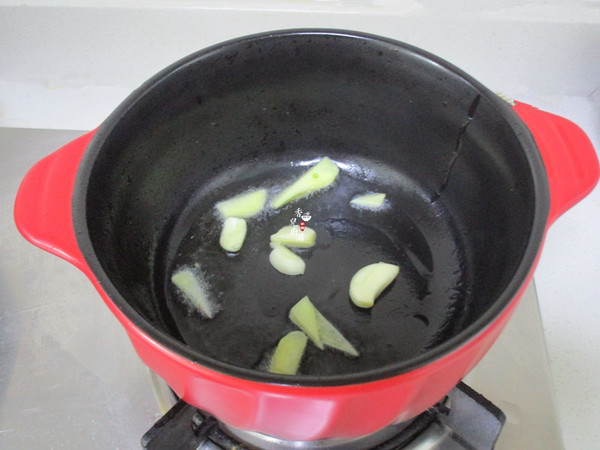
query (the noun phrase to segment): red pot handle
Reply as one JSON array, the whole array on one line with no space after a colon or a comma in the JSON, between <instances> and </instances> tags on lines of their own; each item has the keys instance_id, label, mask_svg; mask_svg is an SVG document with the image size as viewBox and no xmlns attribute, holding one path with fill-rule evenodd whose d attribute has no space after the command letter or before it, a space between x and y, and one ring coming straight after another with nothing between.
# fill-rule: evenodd
<instances>
[{"instance_id":1,"label":"red pot handle","mask_svg":"<svg viewBox=\"0 0 600 450\"><path fill-rule=\"evenodd\" d=\"M600 174L598 157L589 138L577 125L562 117L540 110L524 103L517 102L514 107L515 111L527 125L535 140L545 165L549 183L550 193L550 210L548 220L548 227L561 215L591 192L598 181Z\"/></svg>"},{"instance_id":2,"label":"red pot handle","mask_svg":"<svg viewBox=\"0 0 600 450\"><path fill-rule=\"evenodd\" d=\"M72 219L71 203L76 175L82 157L93 135L93 131L74 140L38 162L26 174L18 190L15 202L14 213L15 222L19 231L28 241L41 248L64 259L81 269L85 266L83 257L76 242Z\"/></svg>"}]
</instances>

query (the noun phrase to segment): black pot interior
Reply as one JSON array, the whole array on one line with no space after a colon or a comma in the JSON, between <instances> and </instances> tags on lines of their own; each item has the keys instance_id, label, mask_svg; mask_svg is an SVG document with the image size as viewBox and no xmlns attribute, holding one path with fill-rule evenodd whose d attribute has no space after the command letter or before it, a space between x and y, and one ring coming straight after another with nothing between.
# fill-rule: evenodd
<instances>
[{"instance_id":1,"label":"black pot interior","mask_svg":"<svg viewBox=\"0 0 600 450\"><path fill-rule=\"evenodd\" d=\"M409 46L371 36L316 31L253 36L202 51L163 71L133 94L99 129L82 163L74 199L75 223L83 253L116 304L146 333L191 359L234 375L269 380L282 379L260 371L261 360L286 332L295 328L286 317L291 306L306 294L361 352L359 359L309 346L296 383L354 381L398 373L424 363L473 335L500 313L522 283L537 252L545 219L546 186L535 177L543 172L529 134L501 100L454 67ZM249 221L248 239L239 255L227 255L218 245L220 222L213 209L215 202L254 187L266 187L275 193L323 155L331 158L343 169L335 187ZM310 212L318 243L314 249L300 253L307 263L306 275L293 278L276 272L268 263L269 235L289 222L297 208ZM400 265L400 275L369 311L353 307L348 296L348 282L358 267L382 260ZM212 321L187 308L168 279L179 266L198 264L221 311ZM382 211L360 211L347 206L353 195L368 191L386 192L389 206Z\"/></svg>"}]
</instances>

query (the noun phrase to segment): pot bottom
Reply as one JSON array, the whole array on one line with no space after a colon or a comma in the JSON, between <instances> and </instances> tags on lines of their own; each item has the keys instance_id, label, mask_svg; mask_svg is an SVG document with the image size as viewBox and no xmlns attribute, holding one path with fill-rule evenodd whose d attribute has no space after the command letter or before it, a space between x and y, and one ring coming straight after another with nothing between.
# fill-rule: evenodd
<instances>
[{"instance_id":1,"label":"pot bottom","mask_svg":"<svg viewBox=\"0 0 600 450\"><path fill-rule=\"evenodd\" d=\"M358 450L373 449L382 450L405 449L424 449L452 447L457 449L464 448L493 449L506 419L502 411L482 396L463 383L459 383L444 399L417 417L409 421L393 424L369 435L353 438L334 438L312 441L287 441L260 433L235 428L221 422L216 418L178 399L163 380L151 372L151 378L155 394L162 410L171 409L141 438L142 447L148 449L160 449L179 443L185 448L196 448L205 450L234 449L288 450L299 449Z\"/></svg>"},{"instance_id":2,"label":"pot bottom","mask_svg":"<svg viewBox=\"0 0 600 450\"><path fill-rule=\"evenodd\" d=\"M288 441L258 433L250 431L240 430L221 423L222 430L228 435L253 448L257 448L265 450L321 449L335 450L339 449L348 450L361 450L375 448L388 448L387 446L380 447L380 445L396 437L405 435L409 441L408 437L413 434L408 430L412 426L415 430L419 430L428 426L431 421L424 417L419 419L415 424L411 421L391 425L369 435L355 438L335 438L312 441ZM403 445L400 442L395 444Z\"/></svg>"}]
</instances>

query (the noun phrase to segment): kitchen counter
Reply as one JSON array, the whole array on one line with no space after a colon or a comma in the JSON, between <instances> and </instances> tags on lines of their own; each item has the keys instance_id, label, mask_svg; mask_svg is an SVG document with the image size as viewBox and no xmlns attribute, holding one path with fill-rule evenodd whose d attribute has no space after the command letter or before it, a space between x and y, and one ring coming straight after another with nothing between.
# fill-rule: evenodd
<instances>
[{"instance_id":1,"label":"kitchen counter","mask_svg":"<svg viewBox=\"0 0 600 450\"><path fill-rule=\"evenodd\" d=\"M123 98L148 77L180 57L222 40L258 31L307 26L355 29L400 39L442 56L495 90L573 120L587 132L598 151L600 146L600 58L593 57L600 54L600 3L591 1L491 1L482 9L466 1L454 0L437 5L430 1L264 1L251 3L195 1L94 0L90 2L37 0L4 2L0 9L0 112L1 142L16 138L18 147L2 146L2 218L1 255L0 378L3 387L0 411L0 446L13 448L48 447L50 429L60 437L55 446L78 447L87 439L92 448L135 448L140 436L159 414L144 367L138 361L124 334L83 275L66 263L31 246L18 236L12 223L12 200L18 179L29 165L82 132L31 130L36 128L88 130L98 125ZM597 186L593 193L558 220L549 231L535 277L537 296L530 302L539 307L556 402L549 402L560 424L566 449L593 449L600 439L600 399L594 394L600 387L600 256L600 242L597 231L600 220L600 190ZM113 414L107 421L97 419L107 410ZM533 444L514 448L537 448ZM511 348L523 341L512 341Z\"/></svg>"}]
</instances>

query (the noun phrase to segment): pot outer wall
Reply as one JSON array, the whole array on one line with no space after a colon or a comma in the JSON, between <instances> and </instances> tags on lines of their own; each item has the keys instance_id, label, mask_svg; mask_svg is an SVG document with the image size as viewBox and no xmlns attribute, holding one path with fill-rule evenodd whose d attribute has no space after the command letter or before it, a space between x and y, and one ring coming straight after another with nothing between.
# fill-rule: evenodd
<instances>
[{"instance_id":1,"label":"pot outer wall","mask_svg":"<svg viewBox=\"0 0 600 450\"><path fill-rule=\"evenodd\" d=\"M500 317L488 328L467 344L439 360L408 373L380 381L339 387L294 387L260 383L240 379L211 371L171 352L152 340L129 322L124 316L116 314L124 325L133 344L141 359L151 368L156 371L183 400L218 417L220 421L239 429L254 431L285 440L306 441L332 438L349 438L363 436L377 431L388 425L408 420L417 416L442 399L483 357L503 330L513 313L523 292L524 288Z\"/></svg>"}]
</instances>

